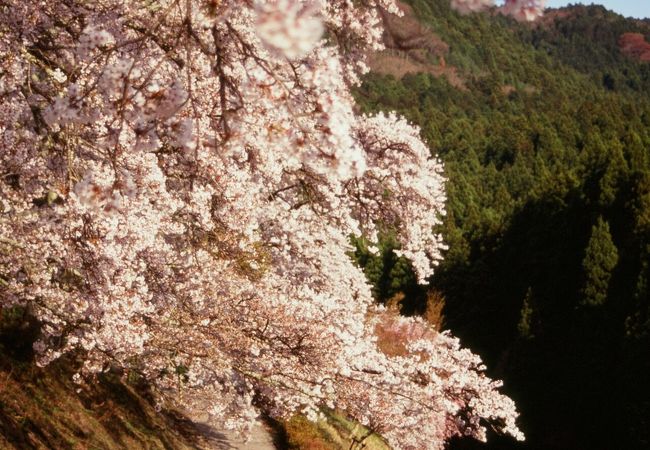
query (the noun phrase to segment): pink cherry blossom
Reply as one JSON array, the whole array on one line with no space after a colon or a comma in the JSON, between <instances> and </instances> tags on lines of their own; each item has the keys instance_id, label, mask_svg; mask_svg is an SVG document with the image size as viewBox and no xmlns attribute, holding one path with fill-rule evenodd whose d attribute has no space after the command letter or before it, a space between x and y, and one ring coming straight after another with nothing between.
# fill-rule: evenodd
<instances>
[{"instance_id":1,"label":"pink cherry blossom","mask_svg":"<svg viewBox=\"0 0 650 450\"><path fill-rule=\"evenodd\" d=\"M511 16L520 21L527 21L529 22L534 21L543 15L546 1L544 0L507 0L503 7L503 12L506 14Z\"/></svg>"},{"instance_id":2,"label":"pink cherry blossom","mask_svg":"<svg viewBox=\"0 0 650 450\"><path fill-rule=\"evenodd\" d=\"M181 402L187 408L208 412L225 426L247 433L261 409L278 418L298 411L316 419L322 407L336 407L385 436L395 448L438 449L454 434L485 438L484 420L521 439L515 406L485 374L480 359L447 333L437 333L418 318L400 318L374 305L365 274L350 260L350 235L364 235L376 245L378 223L391 226L422 282L432 273L446 246L433 230L444 214L445 184L442 165L419 138L419 130L394 114L370 116L357 115L350 89L365 69L365 54L382 46L377 8L399 11L391 0L268 1L202 0L55 2L5 0L0 18L0 241L0 307L26 305L43 325L34 349L43 365L74 349L84 355L83 375L97 373L113 365L138 372L151 383L159 402ZM402 342L400 354L382 349L382 333Z\"/></svg>"},{"instance_id":3,"label":"pink cherry blossom","mask_svg":"<svg viewBox=\"0 0 650 450\"><path fill-rule=\"evenodd\" d=\"M505 0L504 4L497 10L502 13L511 16L517 20L530 22L535 20L542 16L545 5L545 0ZM451 7L462 14L466 14L470 13L483 11L491 7L495 6L494 0L451 0Z\"/></svg>"},{"instance_id":4,"label":"pink cherry blossom","mask_svg":"<svg viewBox=\"0 0 650 450\"><path fill-rule=\"evenodd\" d=\"M482 11L494 5L494 0L451 0L451 7L459 12L463 14Z\"/></svg>"}]
</instances>

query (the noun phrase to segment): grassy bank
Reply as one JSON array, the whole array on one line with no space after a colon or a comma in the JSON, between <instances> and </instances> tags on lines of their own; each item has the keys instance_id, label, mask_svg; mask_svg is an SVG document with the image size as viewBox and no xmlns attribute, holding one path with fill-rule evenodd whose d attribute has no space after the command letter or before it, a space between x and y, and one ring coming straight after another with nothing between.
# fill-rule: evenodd
<instances>
[{"instance_id":1,"label":"grassy bank","mask_svg":"<svg viewBox=\"0 0 650 450\"><path fill-rule=\"evenodd\" d=\"M116 372L104 374L89 385L77 385L71 380L78 364L72 357L62 358L43 369L34 365L31 350L31 343L37 332L37 326L20 310L0 311L0 449L120 449L127 448L150 449L179 449L200 448L202 436L195 430L190 422L178 415L157 412L144 387L128 383Z\"/></svg>"}]
</instances>

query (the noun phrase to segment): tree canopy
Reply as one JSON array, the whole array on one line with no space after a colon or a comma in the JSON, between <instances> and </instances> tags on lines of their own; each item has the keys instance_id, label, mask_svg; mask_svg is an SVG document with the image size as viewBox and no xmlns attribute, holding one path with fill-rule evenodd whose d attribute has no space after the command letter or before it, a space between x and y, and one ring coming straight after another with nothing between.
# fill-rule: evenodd
<instances>
[{"instance_id":1,"label":"tree canopy","mask_svg":"<svg viewBox=\"0 0 650 450\"><path fill-rule=\"evenodd\" d=\"M138 373L155 387L161 399L182 401L186 407L206 410L228 427L246 432L261 410L277 418L299 411L314 419L323 407L337 407L399 448L441 448L452 435L471 435L484 440L488 424L521 439L514 402L499 392L500 383L487 377L481 360L448 333L438 333L421 318L403 318L375 304L365 275L351 258L350 236L362 236L374 247L380 228L392 231L398 256L409 259L419 283L431 276L445 246L435 226L441 224L446 196L442 165L420 138L420 130L393 113L358 114L350 91L364 71L367 52L382 48L379 9L399 13L392 1L246 1L162 0L44 2L7 0L0 3L0 255L1 307L25 306L42 326L33 350L43 366L69 352L85 360L77 381L116 365ZM502 12L524 19L536 14L535 1L508 1ZM400 344L389 352L381 339Z\"/></svg>"}]
</instances>

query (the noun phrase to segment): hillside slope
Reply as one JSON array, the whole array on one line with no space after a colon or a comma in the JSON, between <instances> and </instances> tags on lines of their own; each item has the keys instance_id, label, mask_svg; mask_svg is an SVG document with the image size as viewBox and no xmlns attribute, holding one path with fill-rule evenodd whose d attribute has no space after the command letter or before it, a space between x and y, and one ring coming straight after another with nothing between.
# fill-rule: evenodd
<instances>
[{"instance_id":1,"label":"hillside slope","mask_svg":"<svg viewBox=\"0 0 650 450\"><path fill-rule=\"evenodd\" d=\"M0 310L0 450L51 449L160 449L171 450L231 448L227 436L206 427L199 427L181 414L171 411L157 411L146 388L134 379L115 372L107 372L91 383L74 384L72 377L79 364L71 357L60 358L45 369L35 366L32 360L31 344L39 328L21 309Z\"/></svg>"},{"instance_id":2,"label":"hillside slope","mask_svg":"<svg viewBox=\"0 0 650 450\"><path fill-rule=\"evenodd\" d=\"M597 6L577 6L549 12L540 24L520 24L497 14L457 15L446 0L409 0L411 15L404 23L417 19L426 31L418 33L443 42L444 60L430 56L419 62L424 69L392 73L377 65L357 93L363 111L396 110L421 127L423 136L445 163L448 195L447 213L441 231L450 249L433 277L430 293L414 285L406 263L385 253L377 259L360 248L357 255L375 285L377 298L386 301L400 292L407 293L405 311L422 312L431 293L445 300L446 326L484 356L494 376L504 379L507 392L517 401L528 443L491 440L491 448L587 449L650 448L650 384L646 378L650 367L650 309L648 285L650 267L650 65L639 56L639 46L626 48L630 33L647 40L650 30L646 21L629 20ZM439 70L443 63L463 84L453 83ZM473 448L471 442L461 441L457 448ZM383 249L393 247L388 239Z\"/></svg>"}]
</instances>

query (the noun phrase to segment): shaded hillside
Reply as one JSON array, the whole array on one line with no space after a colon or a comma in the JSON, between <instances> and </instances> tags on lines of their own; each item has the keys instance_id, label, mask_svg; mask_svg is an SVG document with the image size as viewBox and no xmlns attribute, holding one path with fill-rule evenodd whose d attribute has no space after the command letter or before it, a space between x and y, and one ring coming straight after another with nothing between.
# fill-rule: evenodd
<instances>
[{"instance_id":1,"label":"shaded hillside","mask_svg":"<svg viewBox=\"0 0 650 450\"><path fill-rule=\"evenodd\" d=\"M94 383L78 385L71 379L79 365L72 357L66 357L56 361L45 369L37 368L32 361L31 343L39 329L22 310L0 310L0 448L4 450L51 449L170 449L227 448L223 436L200 429L180 414L157 412L145 387L119 373L111 372L101 375Z\"/></svg>"},{"instance_id":2,"label":"shaded hillside","mask_svg":"<svg viewBox=\"0 0 650 450\"><path fill-rule=\"evenodd\" d=\"M429 69L399 77L371 73L357 94L364 111L396 110L421 127L423 137L444 161L448 178L448 213L440 230L450 248L432 280L432 290L446 301L445 323L464 343L484 356L493 375L505 379L507 390L522 410L521 424L529 439L524 445L493 439L489 448L581 449L650 448L650 382L650 307L648 285L650 268L650 65L621 51L621 37L628 33L648 34L647 22L625 19L600 7L573 7L548 14L541 25L520 24L501 16L482 14L461 16L450 10L446 0L411 0L409 5L428 30L448 44L445 63L456 68L465 88L459 89ZM384 302L401 291L407 293L407 311L424 311L427 293L415 286L407 263L386 253L376 259L360 247L357 255L374 284L377 297ZM473 448L479 444L459 440L455 448Z\"/></svg>"}]
</instances>

